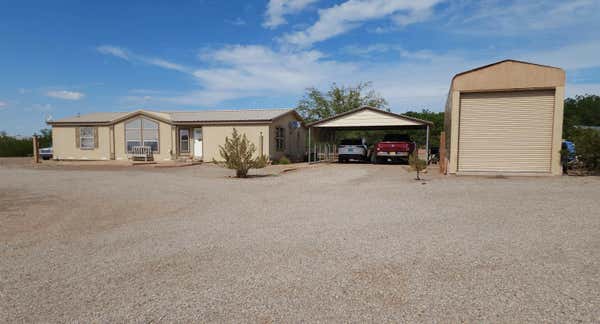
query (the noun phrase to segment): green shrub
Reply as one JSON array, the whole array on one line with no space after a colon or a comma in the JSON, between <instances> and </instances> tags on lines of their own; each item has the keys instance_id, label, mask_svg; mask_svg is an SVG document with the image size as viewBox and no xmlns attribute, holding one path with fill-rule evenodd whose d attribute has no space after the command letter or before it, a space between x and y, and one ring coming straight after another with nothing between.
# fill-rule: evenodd
<instances>
[{"instance_id":1,"label":"green shrub","mask_svg":"<svg viewBox=\"0 0 600 324\"><path fill-rule=\"evenodd\" d=\"M264 168L267 164L267 157L263 155L264 156L252 157L256 151L255 145L248 140L245 134L240 135L234 127L232 138L226 137L224 146L219 146L219 152L221 156L225 161L224 163L227 168L236 170L236 177L241 178L246 178L249 170L251 169Z\"/></svg>"},{"instance_id":2,"label":"green shrub","mask_svg":"<svg viewBox=\"0 0 600 324\"><path fill-rule=\"evenodd\" d=\"M416 176L416 180L421 180L420 176L420 172L424 170L427 166L427 164L425 160L419 159L417 152L415 151L409 158L409 163L412 169L416 171L417 175Z\"/></svg>"},{"instance_id":3,"label":"green shrub","mask_svg":"<svg viewBox=\"0 0 600 324\"><path fill-rule=\"evenodd\" d=\"M286 165L291 163L290 159L285 156L284 156L279 159L278 164Z\"/></svg>"},{"instance_id":4,"label":"green shrub","mask_svg":"<svg viewBox=\"0 0 600 324\"><path fill-rule=\"evenodd\" d=\"M576 128L572 130L570 138L575 145L576 155L578 159L582 164L585 169L594 173L600 173L600 131L589 129Z\"/></svg>"}]
</instances>

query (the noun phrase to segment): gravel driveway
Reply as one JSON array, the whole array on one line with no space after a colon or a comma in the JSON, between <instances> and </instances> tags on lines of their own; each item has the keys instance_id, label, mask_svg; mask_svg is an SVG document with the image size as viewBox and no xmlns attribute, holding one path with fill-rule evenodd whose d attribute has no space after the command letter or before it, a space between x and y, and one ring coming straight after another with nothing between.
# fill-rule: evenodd
<instances>
[{"instance_id":1,"label":"gravel driveway","mask_svg":"<svg viewBox=\"0 0 600 324\"><path fill-rule=\"evenodd\" d=\"M404 165L319 165L277 175L263 169L262 176L243 180L226 178L228 171L205 165L168 169L89 170L0 166L0 315L3 322L263 322L600 322L600 179L592 177L500 178L426 176L428 182L417 182Z\"/></svg>"}]
</instances>

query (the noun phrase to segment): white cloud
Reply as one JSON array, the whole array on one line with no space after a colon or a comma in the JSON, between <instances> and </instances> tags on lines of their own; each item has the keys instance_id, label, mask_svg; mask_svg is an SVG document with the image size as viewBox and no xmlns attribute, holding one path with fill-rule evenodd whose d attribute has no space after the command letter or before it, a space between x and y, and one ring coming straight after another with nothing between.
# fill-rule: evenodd
<instances>
[{"instance_id":1,"label":"white cloud","mask_svg":"<svg viewBox=\"0 0 600 324\"><path fill-rule=\"evenodd\" d=\"M50 104L34 104L30 106L24 108L25 111L32 112L47 112L53 110L53 106Z\"/></svg>"},{"instance_id":2,"label":"white cloud","mask_svg":"<svg viewBox=\"0 0 600 324\"><path fill-rule=\"evenodd\" d=\"M141 58L142 61L148 64L160 67L167 69L174 70L182 72L186 72L188 69L185 67L179 64L174 63L169 61L157 58Z\"/></svg>"},{"instance_id":3,"label":"white cloud","mask_svg":"<svg viewBox=\"0 0 600 324\"><path fill-rule=\"evenodd\" d=\"M301 11L310 5L319 0L270 0L267 6L267 10L265 14L265 20L263 24L264 27L273 29L277 27L286 23L284 16L296 13Z\"/></svg>"},{"instance_id":4,"label":"white cloud","mask_svg":"<svg viewBox=\"0 0 600 324\"><path fill-rule=\"evenodd\" d=\"M228 46L203 56L213 67L195 70L194 75L205 88L221 93L228 93L236 91L245 92L261 92L268 93L274 90L280 93L293 93L313 85L321 84L329 79L338 71L352 69L352 65L339 63L335 61L326 59L322 53L314 50L295 52L276 51L263 46Z\"/></svg>"},{"instance_id":5,"label":"white cloud","mask_svg":"<svg viewBox=\"0 0 600 324\"><path fill-rule=\"evenodd\" d=\"M127 96L127 101L167 103L186 105L215 105L229 100L254 97L268 97L301 95L307 87L315 86L320 87L327 85L337 77L341 78L350 76L355 69L353 64L342 63L327 59L320 51L311 50L294 52L276 51L264 46L252 45L245 46L237 45L220 48L216 50L203 52L200 57L208 67L196 70L192 73L200 86L199 90L183 93L164 95L158 94L151 97L139 95Z\"/></svg>"},{"instance_id":6,"label":"white cloud","mask_svg":"<svg viewBox=\"0 0 600 324\"><path fill-rule=\"evenodd\" d=\"M159 67L166 69L173 70L181 72L188 72L191 70L186 67L182 65L166 60L160 58L138 55L124 48L110 45L103 45L96 48L98 52L105 55L109 55L117 57L127 61L135 62L139 62Z\"/></svg>"},{"instance_id":7,"label":"white cloud","mask_svg":"<svg viewBox=\"0 0 600 324\"><path fill-rule=\"evenodd\" d=\"M57 90L55 91L50 91L46 92L46 96L47 96L60 99L69 100L79 100L84 98L86 94L79 92L63 90Z\"/></svg>"},{"instance_id":8,"label":"white cloud","mask_svg":"<svg viewBox=\"0 0 600 324\"><path fill-rule=\"evenodd\" d=\"M443 106L451 77L456 73L489 62L473 62L454 54L438 54L428 51L419 51L411 52L393 45L380 44L371 50L397 50L399 59L393 63L386 62L376 63L369 61L350 63L335 61L317 50L287 51L276 51L267 47L254 45L246 46L239 45L226 47L203 53L200 57L208 66L193 73L201 88L192 92L171 94L143 92L135 91L134 95L124 98L126 102L142 105L161 105L166 104L199 106L204 105L215 106L227 101L239 99L289 97L294 98L294 102L302 96L307 87L327 88L334 82L340 85L354 85L362 81L372 81L375 89L388 99L393 109L400 112L410 109L428 108L440 111Z\"/></svg>"},{"instance_id":9,"label":"white cloud","mask_svg":"<svg viewBox=\"0 0 600 324\"><path fill-rule=\"evenodd\" d=\"M560 67L564 69L576 69L600 67L600 42L596 41L592 41L590 42L584 42L566 45L562 47L549 50L525 53L518 55L518 58L528 61Z\"/></svg>"},{"instance_id":10,"label":"white cloud","mask_svg":"<svg viewBox=\"0 0 600 324\"><path fill-rule=\"evenodd\" d=\"M6 102L2 101L0 101L0 110L3 110L7 108L8 104Z\"/></svg>"},{"instance_id":11,"label":"white cloud","mask_svg":"<svg viewBox=\"0 0 600 324\"><path fill-rule=\"evenodd\" d=\"M122 59L129 60L130 58L127 50L116 46L108 45L105 45L97 47L97 51L103 54L107 55L111 55Z\"/></svg>"},{"instance_id":12,"label":"white cloud","mask_svg":"<svg viewBox=\"0 0 600 324\"><path fill-rule=\"evenodd\" d=\"M225 22L232 25L237 26L241 26L246 25L246 21L239 17L236 18L232 20L230 20L226 19Z\"/></svg>"},{"instance_id":13,"label":"white cloud","mask_svg":"<svg viewBox=\"0 0 600 324\"><path fill-rule=\"evenodd\" d=\"M284 42L299 46L306 47L316 43L347 32L359 26L363 23L370 20L379 19L393 15L396 22L401 25L407 25L422 21L428 18L430 10L442 0L423 0L419 1L407 0L349 0L341 4L325 9L319 10L319 18L317 22L305 30L284 35L282 39Z\"/></svg>"},{"instance_id":14,"label":"white cloud","mask_svg":"<svg viewBox=\"0 0 600 324\"><path fill-rule=\"evenodd\" d=\"M594 0L572 0L568 1L558 0L541 0L519 1L491 0L487 1L459 2L451 2L444 18L445 24L449 31L480 35L488 37L492 35L521 36L527 33L536 33L555 29L564 29L568 27L581 27L573 30L579 34L594 31L599 26L597 17L597 13L600 8L600 1Z\"/></svg>"}]
</instances>

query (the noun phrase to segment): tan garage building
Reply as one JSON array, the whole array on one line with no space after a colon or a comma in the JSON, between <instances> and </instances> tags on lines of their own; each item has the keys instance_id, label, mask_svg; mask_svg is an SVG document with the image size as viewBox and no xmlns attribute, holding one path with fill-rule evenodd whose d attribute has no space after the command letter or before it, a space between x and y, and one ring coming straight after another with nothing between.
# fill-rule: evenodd
<instances>
[{"instance_id":1,"label":"tan garage building","mask_svg":"<svg viewBox=\"0 0 600 324\"><path fill-rule=\"evenodd\" d=\"M126 160L131 158L136 148L144 147L151 151L153 161L192 160L201 160L206 161L221 160L218 147L224 144L226 136L231 136L234 128L240 133L244 134L257 147L257 154L263 154L272 160L280 159L284 155L293 160L303 159L306 151L305 146L306 128L299 114L294 109L266 109L262 110L234 110L163 112L144 110L129 112L117 112L95 113L65 118L48 122L52 127L54 159L61 160Z\"/></svg>"},{"instance_id":2,"label":"tan garage building","mask_svg":"<svg viewBox=\"0 0 600 324\"><path fill-rule=\"evenodd\" d=\"M560 158L565 77L565 71L559 68L512 60L506 60L457 74L452 80L445 111L445 124L448 173L457 174L497 173L502 174L561 174Z\"/></svg>"}]
</instances>

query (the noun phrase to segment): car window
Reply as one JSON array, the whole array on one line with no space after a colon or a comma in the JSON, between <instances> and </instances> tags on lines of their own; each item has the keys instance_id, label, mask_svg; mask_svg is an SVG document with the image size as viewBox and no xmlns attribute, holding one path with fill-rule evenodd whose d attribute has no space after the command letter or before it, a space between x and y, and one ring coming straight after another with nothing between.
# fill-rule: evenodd
<instances>
[{"instance_id":1,"label":"car window","mask_svg":"<svg viewBox=\"0 0 600 324\"><path fill-rule=\"evenodd\" d=\"M362 140L360 139L343 139L340 144L343 145L362 145Z\"/></svg>"},{"instance_id":2,"label":"car window","mask_svg":"<svg viewBox=\"0 0 600 324\"><path fill-rule=\"evenodd\" d=\"M386 134L383 140L386 141L405 141L410 142L411 140L409 136L408 135L398 134Z\"/></svg>"}]
</instances>

